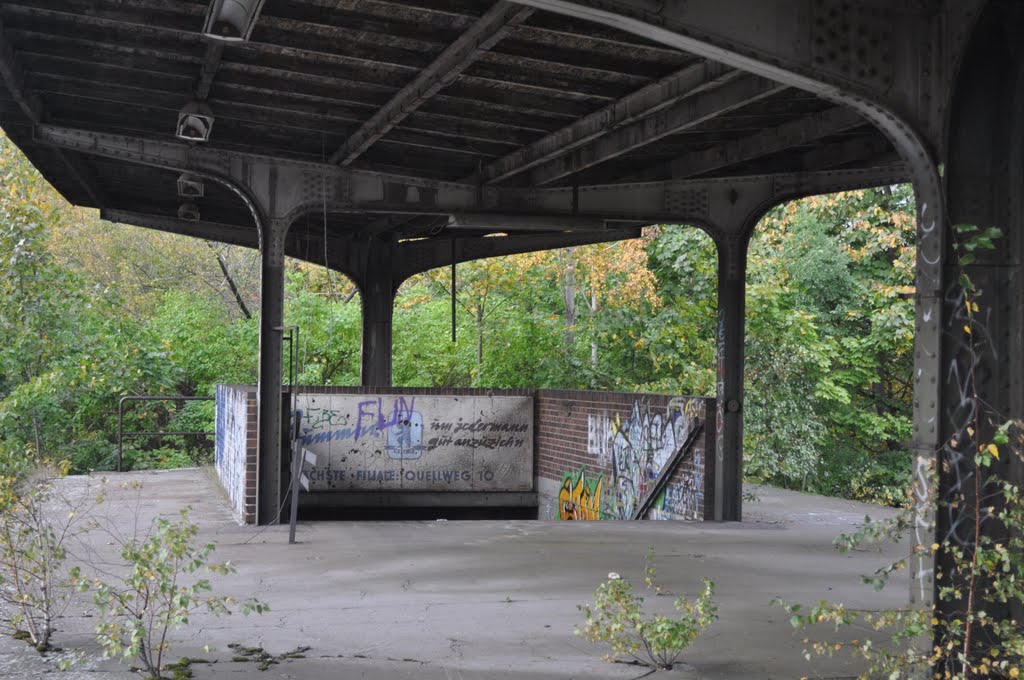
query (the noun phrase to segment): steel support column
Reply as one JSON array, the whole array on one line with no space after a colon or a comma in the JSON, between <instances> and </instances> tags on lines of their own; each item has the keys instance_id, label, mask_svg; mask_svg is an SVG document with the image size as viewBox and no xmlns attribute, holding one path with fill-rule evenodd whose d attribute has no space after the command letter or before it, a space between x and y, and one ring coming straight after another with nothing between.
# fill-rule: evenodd
<instances>
[{"instance_id":1,"label":"steel support column","mask_svg":"<svg viewBox=\"0 0 1024 680\"><path fill-rule=\"evenodd\" d=\"M1024 27L1024 11L1017 3L991 3L981 18L963 61L950 107L946 186L949 219L944 221L946 260L938 293L942 312L938 371L929 378L939 407L937 512L934 541L949 547L936 554L937 588L954 586L964 597L936 598L936 616L943 621L966 619L970 571L956 565L955 549L969 556L977 549L978 531L994 544L1008 543L1007 528L992 520L988 506L998 509L1002 501L994 491L1007 481L1018 485L1024 482L1024 463L1011 453L1016 443L988 468L975 464L977 450L992 441L994 429L1008 420L1024 420L1024 295L1021 284L1024 277L1024 55L1016 38ZM978 229L997 227L1002 235L994 249L975 249L973 264L959 258L968 253L963 244L972 234L948 228L957 224L972 225ZM1024 618L1024 602L974 601L974 612L983 609L991 620ZM985 634L975 633L972 654L975 664L991 654ZM960 275L966 275L974 291L963 290Z\"/></svg>"},{"instance_id":2,"label":"steel support column","mask_svg":"<svg viewBox=\"0 0 1024 680\"><path fill-rule=\"evenodd\" d=\"M284 240L288 224L279 220L270 220L263 228L261 236L261 292L259 346L259 371L257 395L258 413L258 483L259 495L257 521L261 524L269 524L278 522L281 505L282 467L282 334L284 303Z\"/></svg>"},{"instance_id":3,"label":"steel support column","mask_svg":"<svg viewBox=\"0 0 1024 680\"><path fill-rule=\"evenodd\" d=\"M392 260L392 249L388 244L373 242L368 249L365 269L358 283L361 291L362 311L361 385L366 386L391 387L393 306L397 288Z\"/></svg>"},{"instance_id":4,"label":"steel support column","mask_svg":"<svg viewBox=\"0 0 1024 680\"><path fill-rule=\"evenodd\" d=\"M745 283L747 246L749 241L749 230L740 234L723 235L717 239L718 265L716 451L714 470L714 520L719 521L740 521L742 517L742 453L745 317Z\"/></svg>"}]
</instances>

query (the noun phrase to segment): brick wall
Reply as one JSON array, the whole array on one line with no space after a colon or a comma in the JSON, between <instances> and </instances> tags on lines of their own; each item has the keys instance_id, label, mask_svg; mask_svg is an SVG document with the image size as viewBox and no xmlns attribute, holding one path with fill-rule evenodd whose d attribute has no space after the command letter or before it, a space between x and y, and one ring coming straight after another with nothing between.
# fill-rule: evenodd
<instances>
[{"instance_id":1,"label":"brick wall","mask_svg":"<svg viewBox=\"0 0 1024 680\"><path fill-rule=\"evenodd\" d=\"M714 399L605 392L540 390L536 397L537 467L541 519L628 519L675 451L681 447L695 428L702 428L647 517L662 519L702 519L713 514L713 457L704 454L714 451Z\"/></svg>"},{"instance_id":2,"label":"brick wall","mask_svg":"<svg viewBox=\"0 0 1024 680\"><path fill-rule=\"evenodd\" d=\"M293 391L297 394L302 393L364 395L393 394L435 396L517 396L535 397L539 391L528 389L455 388L386 387L316 386L294 386Z\"/></svg>"}]
</instances>

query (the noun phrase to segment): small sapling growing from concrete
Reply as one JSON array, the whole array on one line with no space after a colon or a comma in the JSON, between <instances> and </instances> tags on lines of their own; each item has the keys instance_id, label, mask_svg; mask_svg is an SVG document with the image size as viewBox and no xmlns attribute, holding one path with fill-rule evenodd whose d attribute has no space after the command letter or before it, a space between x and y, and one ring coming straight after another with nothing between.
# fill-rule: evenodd
<instances>
[{"instance_id":1,"label":"small sapling growing from concrete","mask_svg":"<svg viewBox=\"0 0 1024 680\"><path fill-rule=\"evenodd\" d=\"M75 503L62 496L53 481L66 473L66 468L54 469L41 468L19 478L6 476L0 477L0 629L28 642L41 652L49 651L56 623L66 608L74 591L66 565L69 539L88 527L82 520L88 515L91 499Z\"/></svg>"},{"instance_id":2,"label":"small sapling growing from concrete","mask_svg":"<svg viewBox=\"0 0 1024 680\"><path fill-rule=\"evenodd\" d=\"M208 560L215 547L211 544L195 545L198 527L188 520L188 509L184 509L178 522L155 519L150 533L141 540L133 537L120 543L120 554L128 573L115 582L107 582L97 578L81 587L93 590L93 598L100 610L100 619L96 628L97 638L106 657L117 657L129 662L138 659L149 678L163 678L163 661L171 646L168 636L171 629L187 626L193 613L204 610L215 615L232 614L230 607L237 603L232 598L213 594L210 580L191 576L201 571L223 575L236 571L229 563L212 563ZM242 613L269 611L268 605L253 599L241 604Z\"/></svg>"},{"instance_id":3,"label":"small sapling growing from concrete","mask_svg":"<svg viewBox=\"0 0 1024 680\"><path fill-rule=\"evenodd\" d=\"M611 662L626 660L657 669L671 669L686 648L692 645L702 631L717 619L717 606L713 603L714 583L706 578L703 582L705 588L692 603L681 596L675 602L676 616L646 615L643 610L644 597L633 592L631 582L612 571L606 581L597 587L594 605L578 605L586 618L583 626L574 631L592 642L606 644L612 649L604 658ZM655 590L654 579L656 572L653 563L653 551L649 550L645 558L645 580L648 590Z\"/></svg>"}]
</instances>

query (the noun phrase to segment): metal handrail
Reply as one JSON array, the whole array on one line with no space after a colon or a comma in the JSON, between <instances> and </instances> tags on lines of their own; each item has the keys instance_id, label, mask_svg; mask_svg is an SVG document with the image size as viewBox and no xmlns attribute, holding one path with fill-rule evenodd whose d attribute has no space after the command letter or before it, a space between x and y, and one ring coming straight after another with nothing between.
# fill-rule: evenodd
<instances>
[{"instance_id":1,"label":"metal handrail","mask_svg":"<svg viewBox=\"0 0 1024 680\"><path fill-rule=\"evenodd\" d=\"M123 438L128 437L154 436L161 435L215 435L215 432L192 432L152 431L123 433L123 406L125 401L212 401L216 397L204 396L125 396L118 401L118 448L117 471L122 472L123 454Z\"/></svg>"}]
</instances>

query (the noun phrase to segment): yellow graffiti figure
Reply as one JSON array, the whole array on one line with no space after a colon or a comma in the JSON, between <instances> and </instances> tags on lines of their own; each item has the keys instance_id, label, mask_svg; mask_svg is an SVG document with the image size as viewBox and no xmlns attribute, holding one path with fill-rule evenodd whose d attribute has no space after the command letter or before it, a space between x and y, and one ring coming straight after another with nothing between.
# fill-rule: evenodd
<instances>
[{"instance_id":1,"label":"yellow graffiti figure","mask_svg":"<svg viewBox=\"0 0 1024 680\"><path fill-rule=\"evenodd\" d=\"M559 512L561 520L600 520L600 505L603 482L603 476L598 478L596 483L588 485L585 479L585 469L581 468L574 482L572 473L566 474L559 495Z\"/></svg>"}]
</instances>

